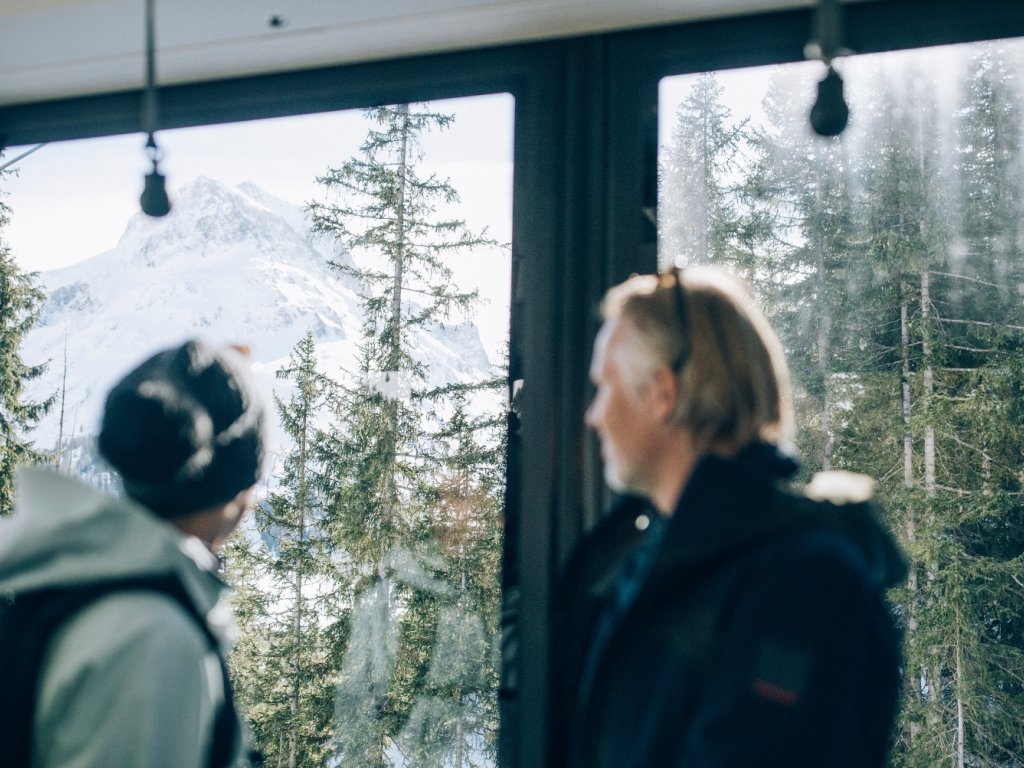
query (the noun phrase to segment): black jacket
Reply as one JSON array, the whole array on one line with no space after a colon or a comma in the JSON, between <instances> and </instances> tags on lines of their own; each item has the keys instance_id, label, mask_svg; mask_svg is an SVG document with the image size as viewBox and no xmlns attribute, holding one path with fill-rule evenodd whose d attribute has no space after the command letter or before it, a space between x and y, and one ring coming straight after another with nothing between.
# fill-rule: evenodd
<instances>
[{"instance_id":1,"label":"black jacket","mask_svg":"<svg viewBox=\"0 0 1024 768\"><path fill-rule=\"evenodd\" d=\"M813 501L784 483L796 466L770 446L757 445L731 460L707 457L696 468L673 516L664 521L634 498L626 501L586 540L570 562L558 608L561 633L553 652L555 724L552 764L582 768L674 766L681 768L780 767L874 768L885 764L899 686L899 638L882 591L905 576L904 559L875 518L873 504Z\"/></svg>"}]
</instances>

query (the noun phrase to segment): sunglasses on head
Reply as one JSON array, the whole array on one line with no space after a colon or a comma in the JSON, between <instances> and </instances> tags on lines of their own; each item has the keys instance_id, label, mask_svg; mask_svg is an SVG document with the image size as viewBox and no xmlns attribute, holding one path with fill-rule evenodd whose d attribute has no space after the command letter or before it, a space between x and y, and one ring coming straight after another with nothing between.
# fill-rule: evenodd
<instances>
[{"instance_id":1,"label":"sunglasses on head","mask_svg":"<svg viewBox=\"0 0 1024 768\"><path fill-rule=\"evenodd\" d=\"M677 322L684 339L688 326L687 304L682 283L683 268L674 265L670 270L661 273L658 278L663 282L667 279L671 279L673 283L672 290ZM683 344L682 350L672 363L671 368L675 373L679 373L689 356L688 344Z\"/></svg>"}]
</instances>

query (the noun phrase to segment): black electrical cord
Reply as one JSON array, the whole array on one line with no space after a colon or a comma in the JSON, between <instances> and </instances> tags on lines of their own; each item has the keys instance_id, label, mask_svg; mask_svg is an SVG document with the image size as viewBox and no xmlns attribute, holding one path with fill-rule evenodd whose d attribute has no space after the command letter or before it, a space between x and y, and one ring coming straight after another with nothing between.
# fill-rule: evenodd
<instances>
[{"instance_id":1,"label":"black electrical cord","mask_svg":"<svg viewBox=\"0 0 1024 768\"><path fill-rule=\"evenodd\" d=\"M842 29L841 9L837 0L819 0L814 22L814 39L806 46L805 55L809 58L818 58L826 64L826 75L817 85L817 96L809 115L812 128L818 135L830 137L839 135L848 124L850 111L844 96L843 80L833 66L832 61L835 56L850 53L841 47Z\"/></svg>"},{"instance_id":2,"label":"black electrical cord","mask_svg":"<svg viewBox=\"0 0 1024 768\"><path fill-rule=\"evenodd\" d=\"M142 211L152 217L162 217L169 213L171 206L166 190L165 177L159 172L158 165L161 155L154 136L158 120L158 90L156 86L155 61L155 29L154 10L155 0L146 0L146 86L143 105L143 127L147 134L146 150L152 163L152 170L145 178L145 185L140 200Z\"/></svg>"}]
</instances>

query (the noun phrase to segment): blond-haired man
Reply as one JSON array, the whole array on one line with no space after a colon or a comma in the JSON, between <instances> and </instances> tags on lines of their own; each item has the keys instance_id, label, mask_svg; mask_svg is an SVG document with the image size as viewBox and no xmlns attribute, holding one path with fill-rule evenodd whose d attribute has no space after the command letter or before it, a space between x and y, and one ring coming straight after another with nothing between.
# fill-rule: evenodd
<instances>
[{"instance_id":1,"label":"blond-haired man","mask_svg":"<svg viewBox=\"0 0 1024 768\"><path fill-rule=\"evenodd\" d=\"M599 436L607 484L629 496L583 543L569 565L562 608L567 644L555 658L566 665L559 700L570 710L568 739L556 745L556 759L576 768L675 766L690 768L842 766L872 767L884 765L898 690L898 638L882 591L904 576L903 558L875 519L867 477L827 472L802 490L789 485L797 463L784 451L792 427L786 363L774 332L741 286L722 271L689 269L635 277L609 290L602 307L604 322L595 342L591 374L596 391L585 421Z\"/></svg>"}]
</instances>

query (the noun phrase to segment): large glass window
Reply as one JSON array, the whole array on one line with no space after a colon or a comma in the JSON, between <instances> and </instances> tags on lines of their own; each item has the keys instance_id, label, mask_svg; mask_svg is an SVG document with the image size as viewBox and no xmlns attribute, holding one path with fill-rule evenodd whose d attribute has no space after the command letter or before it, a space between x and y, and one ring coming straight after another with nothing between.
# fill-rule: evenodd
<instances>
[{"instance_id":1,"label":"large glass window","mask_svg":"<svg viewBox=\"0 0 1024 768\"><path fill-rule=\"evenodd\" d=\"M270 462L258 505L225 553L241 634L230 660L237 694L268 765L482 766L496 763L499 604L505 473L505 393L509 307L512 168L512 97L478 97L157 133L173 208L166 218L150 219L137 210L143 175L150 170L139 135L46 145L18 161L0 181L9 210L0 237L11 258L3 267L34 274L24 316L39 315L21 341L24 370L22 402L51 404L45 414L25 414L24 432L37 461L116 492L117 483L98 459L93 443L104 395L114 381L151 352L188 337L247 345L274 412ZM30 148L10 147L3 162Z\"/></svg>"},{"instance_id":2,"label":"large glass window","mask_svg":"<svg viewBox=\"0 0 1024 768\"><path fill-rule=\"evenodd\" d=\"M791 366L796 399L799 448L807 473L836 467L875 476L885 515L914 563L908 583L890 595L905 634L904 692L894 754L896 766L1015 765L1024 760L1024 449L1024 345L1024 42L1013 41L843 59L835 64L845 80L852 119L841 139L813 136L807 118L824 67L817 63L690 75L663 79L660 92L659 239L661 264L724 264L748 281L782 337Z\"/></svg>"}]
</instances>

